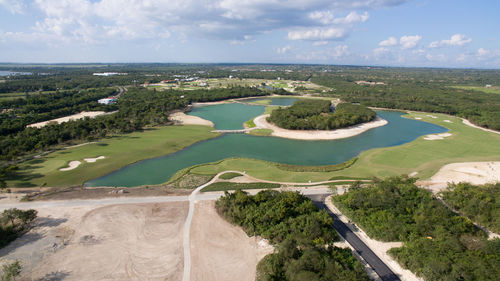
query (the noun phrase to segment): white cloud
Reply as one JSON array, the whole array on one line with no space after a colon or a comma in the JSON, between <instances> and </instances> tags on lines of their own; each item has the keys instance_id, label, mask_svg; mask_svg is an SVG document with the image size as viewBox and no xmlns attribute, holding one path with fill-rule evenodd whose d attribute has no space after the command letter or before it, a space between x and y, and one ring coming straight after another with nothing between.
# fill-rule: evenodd
<instances>
[{"instance_id":1,"label":"white cloud","mask_svg":"<svg viewBox=\"0 0 500 281\"><path fill-rule=\"evenodd\" d=\"M422 37L418 35L413 35L415 36L403 36L401 37L399 42L401 46L402 49L410 49L415 47L422 38Z\"/></svg>"},{"instance_id":2,"label":"white cloud","mask_svg":"<svg viewBox=\"0 0 500 281\"><path fill-rule=\"evenodd\" d=\"M344 45L338 45L340 46L336 46L333 50L329 50L328 55L336 59L349 55L350 53L348 49L348 46Z\"/></svg>"},{"instance_id":3,"label":"white cloud","mask_svg":"<svg viewBox=\"0 0 500 281\"><path fill-rule=\"evenodd\" d=\"M311 45L316 46L323 46L328 44L328 41L316 41Z\"/></svg>"},{"instance_id":4,"label":"white cloud","mask_svg":"<svg viewBox=\"0 0 500 281\"><path fill-rule=\"evenodd\" d=\"M291 51L291 47L292 46L288 45L286 46L285 46L281 48L277 48L277 50L276 50L278 54L284 54L288 52L290 49Z\"/></svg>"},{"instance_id":5,"label":"white cloud","mask_svg":"<svg viewBox=\"0 0 500 281\"><path fill-rule=\"evenodd\" d=\"M480 57L489 55L491 52L483 48L479 48L477 52L477 55L480 56Z\"/></svg>"},{"instance_id":6,"label":"white cloud","mask_svg":"<svg viewBox=\"0 0 500 281\"><path fill-rule=\"evenodd\" d=\"M394 46L398 44L398 40L394 37L389 37L388 39L384 40L379 43L379 46L385 47L390 46Z\"/></svg>"},{"instance_id":7,"label":"white cloud","mask_svg":"<svg viewBox=\"0 0 500 281\"><path fill-rule=\"evenodd\" d=\"M450 39L449 39L438 41L431 42L429 46L430 48L434 48L446 46L461 46L465 44L469 43L473 40L462 34L455 34L453 35L452 35Z\"/></svg>"},{"instance_id":8,"label":"white cloud","mask_svg":"<svg viewBox=\"0 0 500 281\"><path fill-rule=\"evenodd\" d=\"M385 53L389 52L389 49L384 47L380 47L375 49L374 48L373 53L377 56L378 56Z\"/></svg>"},{"instance_id":9,"label":"white cloud","mask_svg":"<svg viewBox=\"0 0 500 281\"><path fill-rule=\"evenodd\" d=\"M362 14L359 14L355 11L350 12L349 14L344 17L335 18L332 11L315 11L309 14L309 18L320 23L325 25L332 24L352 24L360 22L365 22L369 19L369 15L366 11Z\"/></svg>"},{"instance_id":10,"label":"white cloud","mask_svg":"<svg viewBox=\"0 0 500 281\"><path fill-rule=\"evenodd\" d=\"M0 8L3 8L14 14L21 14L23 13L26 6L23 0L0 0Z\"/></svg>"},{"instance_id":11,"label":"white cloud","mask_svg":"<svg viewBox=\"0 0 500 281\"><path fill-rule=\"evenodd\" d=\"M344 29L332 27L330 28L316 28L305 30L300 30L292 31L288 32L288 39L293 40L331 40L340 39L346 36L347 32Z\"/></svg>"},{"instance_id":12,"label":"white cloud","mask_svg":"<svg viewBox=\"0 0 500 281\"><path fill-rule=\"evenodd\" d=\"M288 30L290 40L335 40L344 38L351 32L355 24L367 21L369 17L369 9L398 5L408 0L359 0L355 1L345 0L289 0L285 1L273 0L157 0L153 1L131 0L34 0L33 6L43 12L35 27L36 32L55 35L62 40L80 40L86 42L99 42L110 40L156 39L159 34L184 35L236 41L246 40L245 35L256 35L279 30ZM15 2L23 2L12 0L1 0L0 4Z\"/></svg>"}]
</instances>

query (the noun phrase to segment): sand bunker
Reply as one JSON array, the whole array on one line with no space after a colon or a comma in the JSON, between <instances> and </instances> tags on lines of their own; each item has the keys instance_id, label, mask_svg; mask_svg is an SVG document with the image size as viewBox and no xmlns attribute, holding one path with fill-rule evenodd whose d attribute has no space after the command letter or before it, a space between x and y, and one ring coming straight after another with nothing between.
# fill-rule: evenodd
<instances>
[{"instance_id":1,"label":"sand bunker","mask_svg":"<svg viewBox=\"0 0 500 281\"><path fill-rule=\"evenodd\" d=\"M415 117L416 120L421 120L423 118L419 117Z\"/></svg>"},{"instance_id":2,"label":"sand bunker","mask_svg":"<svg viewBox=\"0 0 500 281\"><path fill-rule=\"evenodd\" d=\"M71 161L70 163L69 161L68 167L64 168L61 168L58 170L63 171L67 171L72 170L78 167L81 163L81 161Z\"/></svg>"},{"instance_id":3,"label":"sand bunker","mask_svg":"<svg viewBox=\"0 0 500 281\"><path fill-rule=\"evenodd\" d=\"M87 112L83 111L83 112L69 116L59 118L41 122L28 125L27 127L31 127L40 128L45 126L50 123L55 123L59 124L65 122L67 122L73 120L77 120L82 119L86 117L93 118L100 115L109 114L114 113L115 112L111 112L107 113L103 111L99 111Z\"/></svg>"},{"instance_id":4,"label":"sand bunker","mask_svg":"<svg viewBox=\"0 0 500 281\"><path fill-rule=\"evenodd\" d=\"M454 123L452 121L448 120L443 120L444 122L449 123Z\"/></svg>"},{"instance_id":5,"label":"sand bunker","mask_svg":"<svg viewBox=\"0 0 500 281\"><path fill-rule=\"evenodd\" d=\"M426 115L426 116L431 118L435 119L438 117L431 115Z\"/></svg>"},{"instance_id":6,"label":"sand bunker","mask_svg":"<svg viewBox=\"0 0 500 281\"><path fill-rule=\"evenodd\" d=\"M88 163L93 163L97 161L98 160L105 159L105 156L98 156L100 157L92 158L84 158L84 161Z\"/></svg>"},{"instance_id":7,"label":"sand bunker","mask_svg":"<svg viewBox=\"0 0 500 281\"><path fill-rule=\"evenodd\" d=\"M256 266L260 259L273 251L273 247L269 245L266 241L256 237L248 237L243 230L239 227L232 225L220 217L215 210L213 201L201 201L196 204L191 232L191 253L192 259L191 276L191 280L216 281L248 280L249 281L254 281L256 273Z\"/></svg>"},{"instance_id":8,"label":"sand bunker","mask_svg":"<svg viewBox=\"0 0 500 281\"><path fill-rule=\"evenodd\" d=\"M439 134L435 134L427 135L424 137L424 140L441 140L447 137L452 136L452 134L450 133L443 133Z\"/></svg>"},{"instance_id":9,"label":"sand bunker","mask_svg":"<svg viewBox=\"0 0 500 281\"><path fill-rule=\"evenodd\" d=\"M170 120L171 120L179 124L186 125L202 125L207 126L214 127L214 125L211 121L195 116L188 115L182 112L176 112L178 113L174 113L169 116Z\"/></svg>"},{"instance_id":10,"label":"sand bunker","mask_svg":"<svg viewBox=\"0 0 500 281\"><path fill-rule=\"evenodd\" d=\"M447 187L448 182L452 182L456 183L463 182L469 182L478 185L488 183L494 183L500 181L500 162L464 162L462 163L456 163L445 165L428 181L422 182L421 184L430 188L439 190Z\"/></svg>"},{"instance_id":11,"label":"sand bunker","mask_svg":"<svg viewBox=\"0 0 500 281\"><path fill-rule=\"evenodd\" d=\"M265 114L259 116L254 119L254 123L256 124L256 128L263 129L269 129L273 130L272 136L292 139L313 140L330 140L348 138L362 133L368 130L388 124L388 121L378 117L373 121L364 123L346 128L328 131L324 130L289 130L281 128L273 124L269 123L266 119L270 114Z\"/></svg>"}]
</instances>

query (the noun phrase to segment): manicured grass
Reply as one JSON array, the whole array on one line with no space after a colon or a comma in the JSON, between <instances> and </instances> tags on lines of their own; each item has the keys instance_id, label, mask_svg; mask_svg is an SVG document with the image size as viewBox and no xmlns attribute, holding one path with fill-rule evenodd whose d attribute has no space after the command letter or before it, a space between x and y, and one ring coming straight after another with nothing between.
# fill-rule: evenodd
<instances>
[{"instance_id":1,"label":"manicured grass","mask_svg":"<svg viewBox=\"0 0 500 281\"><path fill-rule=\"evenodd\" d=\"M237 177L241 176L241 174L237 173L226 173L219 176L219 179L226 180L227 180Z\"/></svg>"},{"instance_id":2,"label":"manicured grass","mask_svg":"<svg viewBox=\"0 0 500 281\"><path fill-rule=\"evenodd\" d=\"M280 169L270 162L243 158L226 159L214 165L197 166L192 172L213 174L227 170L246 171L247 174L257 178L275 181L292 182L324 181L336 177L365 178L394 176L402 174L409 174L413 172L418 172L416 177L425 179L430 177L446 164L457 162L482 161L500 161L500 135L467 126L463 124L461 119L449 115L420 113L415 112L404 116L408 118L419 117L423 121L437 124L447 128L452 135L442 140L428 141L421 137L414 141L398 146L368 150L360 154L355 164L346 169L330 172L293 172ZM426 115L431 115L438 118L432 118ZM444 122L449 119L452 123Z\"/></svg>"},{"instance_id":3,"label":"manicured grass","mask_svg":"<svg viewBox=\"0 0 500 281\"><path fill-rule=\"evenodd\" d=\"M273 132L273 130L271 129L256 129L249 132L250 135L261 136L270 136Z\"/></svg>"},{"instance_id":4,"label":"manicured grass","mask_svg":"<svg viewBox=\"0 0 500 281\"><path fill-rule=\"evenodd\" d=\"M254 119L250 119L252 120L249 120L244 123L246 128L252 128L256 127L255 122L254 124Z\"/></svg>"},{"instance_id":5,"label":"manicured grass","mask_svg":"<svg viewBox=\"0 0 500 281\"><path fill-rule=\"evenodd\" d=\"M281 184L265 183L241 183L221 182L216 182L206 187L201 190L202 192L219 191L237 190L242 189L264 189L279 188Z\"/></svg>"},{"instance_id":6,"label":"manicured grass","mask_svg":"<svg viewBox=\"0 0 500 281\"><path fill-rule=\"evenodd\" d=\"M258 100L250 102L250 104L263 105L270 105L272 101L269 99L265 99L261 100Z\"/></svg>"},{"instance_id":7,"label":"manicured grass","mask_svg":"<svg viewBox=\"0 0 500 281\"><path fill-rule=\"evenodd\" d=\"M494 86L496 87L487 88L483 86L453 86L453 88L468 90L478 91L487 93L500 94L500 87Z\"/></svg>"},{"instance_id":8,"label":"manicured grass","mask_svg":"<svg viewBox=\"0 0 500 281\"><path fill-rule=\"evenodd\" d=\"M30 160L19 165L20 169L20 178L8 182L8 186L62 186L79 185L91 179L99 177L141 160L160 156L180 150L197 142L218 136L219 134L211 133L212 128L205 126L167 126L105 139L99 142L54 152L37 159ZM66 167L69 162L75 160L82 161L81 165L75 169L68 171L59 171L59 168ZM84 162L83 158L92 158L104 155L107 158L91 163Z\"/></svg>"}]
</instances>

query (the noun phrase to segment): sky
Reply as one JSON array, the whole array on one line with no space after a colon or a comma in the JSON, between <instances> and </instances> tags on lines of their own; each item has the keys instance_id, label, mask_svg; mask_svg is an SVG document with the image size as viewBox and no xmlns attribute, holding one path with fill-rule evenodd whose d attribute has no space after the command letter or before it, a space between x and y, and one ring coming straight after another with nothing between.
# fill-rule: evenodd
<instances>
[{"instance_id":1,"label":"sky","mask_svg":"<svg viewBox=\"0 0 500 281\"><path fill-rule=\"evenodd\" d=\"M315 64L477 68L500 68L500 0L247 0L0 0L0 62L38 63L117 62L242 63L296 63Z\"/></svg>"}]
</instances>

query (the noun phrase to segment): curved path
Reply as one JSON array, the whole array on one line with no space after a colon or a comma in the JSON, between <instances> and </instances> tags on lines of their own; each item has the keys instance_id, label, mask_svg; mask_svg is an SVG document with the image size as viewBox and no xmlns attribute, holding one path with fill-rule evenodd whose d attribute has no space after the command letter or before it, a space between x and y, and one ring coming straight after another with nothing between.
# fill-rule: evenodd
<instances>
[{"instance_id":1,"label":"curved path","mask_svg":"<svg viewBox=\"0 0 500 281\"><path fill-rule=\"evenodd\" d=\"M210 181L198 187L190 194L188 198L189 202L189 209L187 217L185 223L184 227L183 244L184 262L183 281L190 281L191 258L190 245L190 233L191 227L197 195L202 189L210 185L218 180L221 175L228 173L237 173L250 179L257 182L270 183L276 183L286 185L297 185L306 186L319 185L329 183L350 181L348 180L332 180L319 182L299 183L281 182L262 180L249 176L239 171L223 171L214 176ZM358 180L352 180L353 182Z\"/></svg>"}]
</instances>

